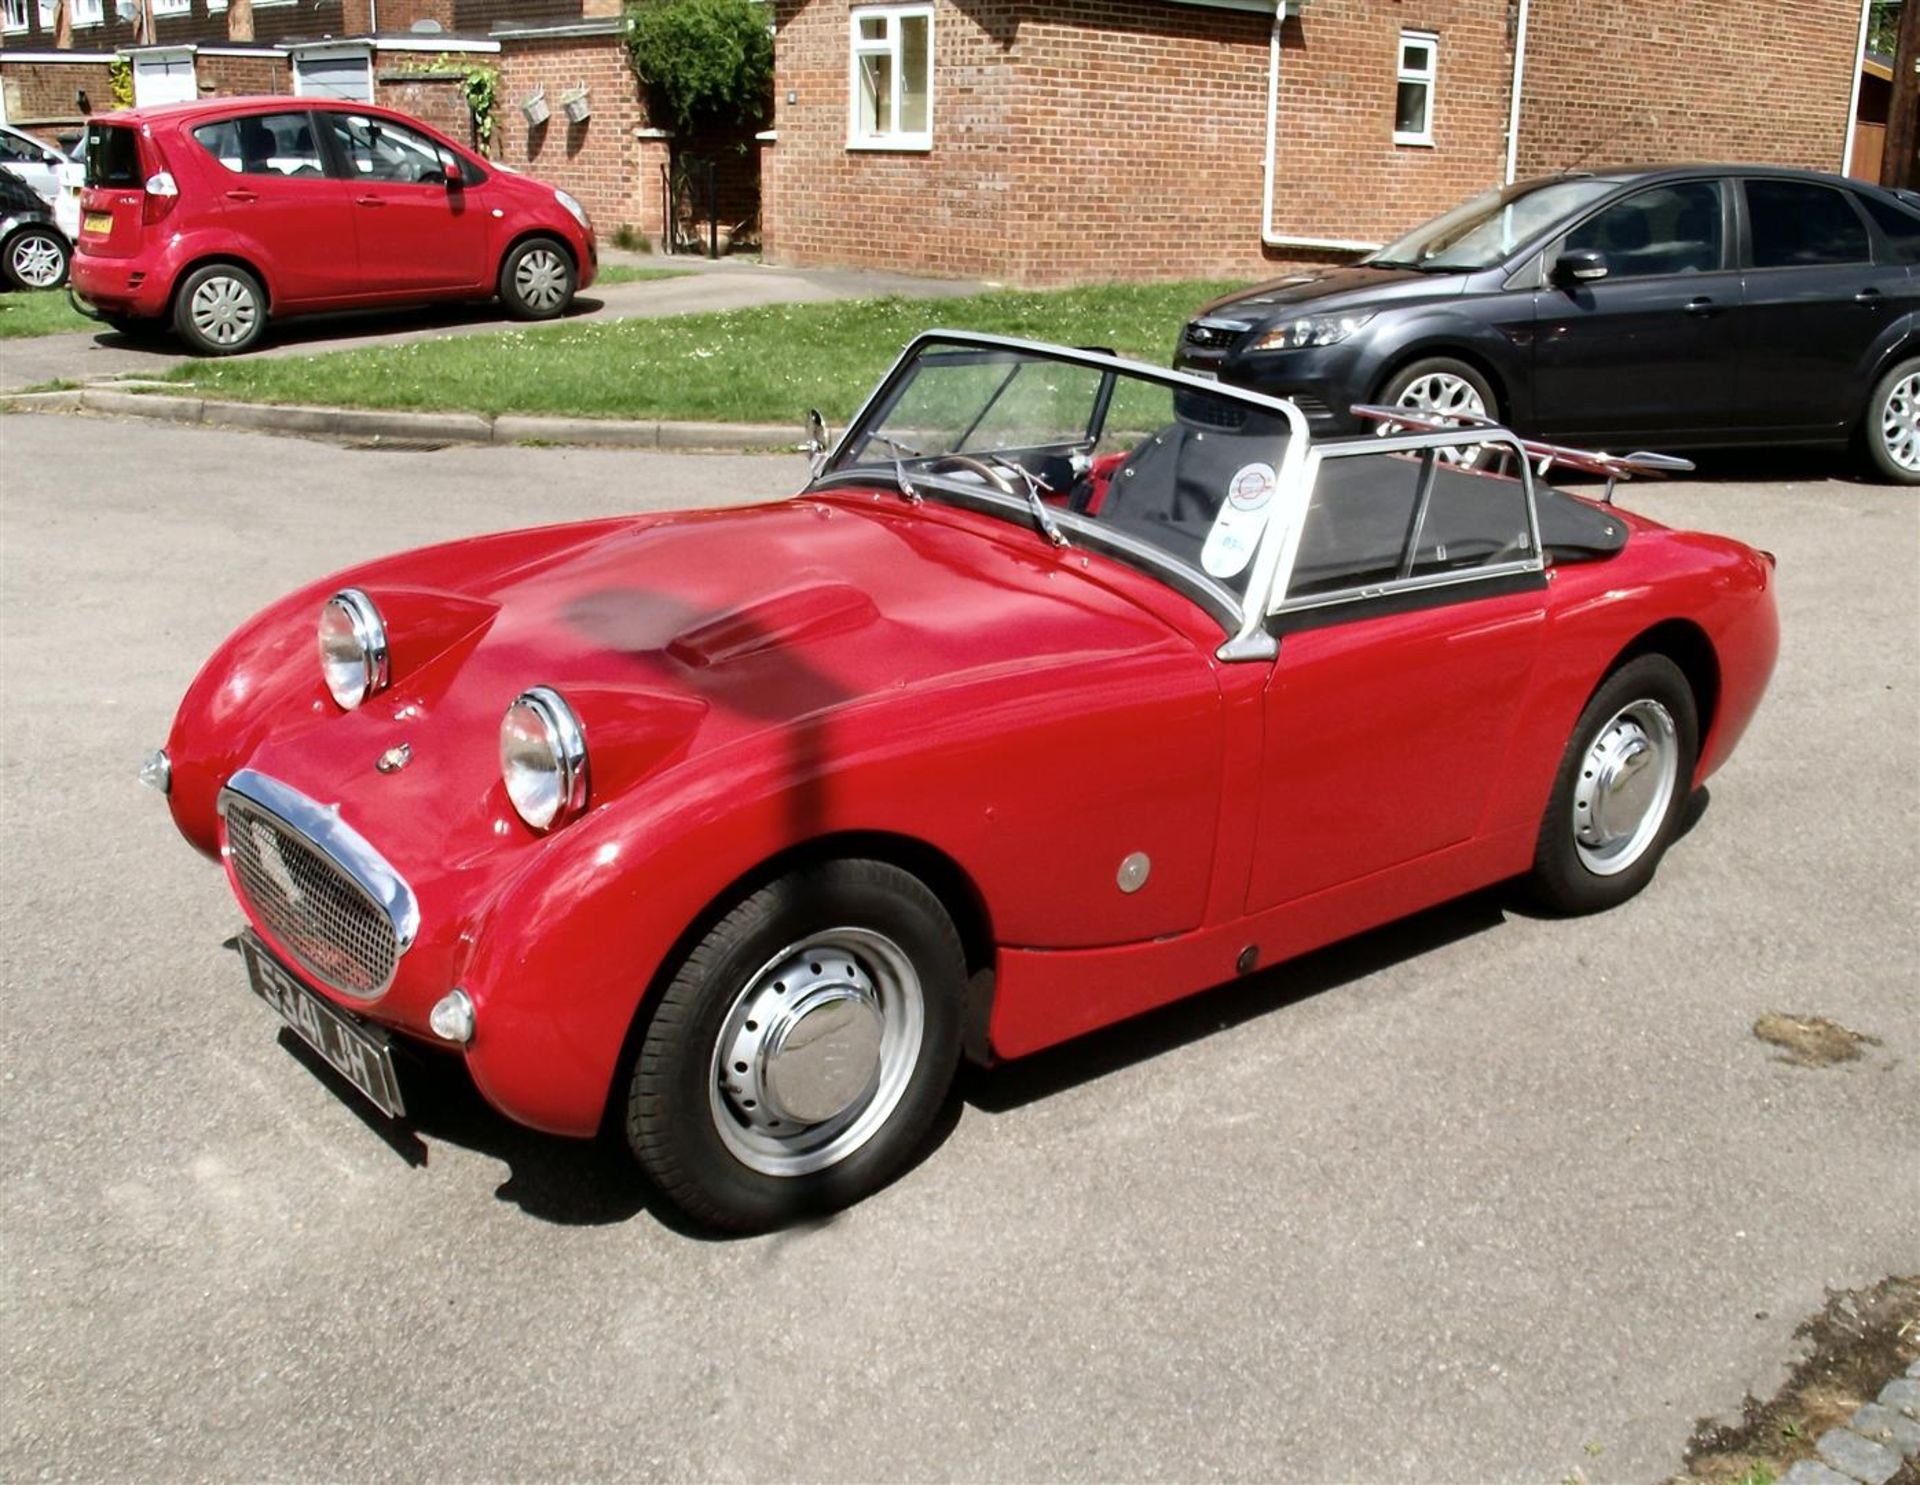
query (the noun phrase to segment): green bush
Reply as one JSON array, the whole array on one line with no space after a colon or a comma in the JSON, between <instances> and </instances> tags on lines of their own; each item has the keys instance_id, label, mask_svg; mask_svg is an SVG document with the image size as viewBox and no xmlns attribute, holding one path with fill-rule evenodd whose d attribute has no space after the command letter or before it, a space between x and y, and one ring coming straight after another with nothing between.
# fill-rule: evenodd
<instances>
[{"instance_id":1,"label":"green bush","mask_svg":"<svg viewBox=\"0 0 1920 1485\"><path fill-rule=\"evenodd\" d=\"M774 49L765 6L746 0L644 0L628 11L628 45L633 69L652 97L657 121L669 121L678 132L690 132L702 124L758 124L765 119L771 91Z\"/></svg>"}]
</instances>

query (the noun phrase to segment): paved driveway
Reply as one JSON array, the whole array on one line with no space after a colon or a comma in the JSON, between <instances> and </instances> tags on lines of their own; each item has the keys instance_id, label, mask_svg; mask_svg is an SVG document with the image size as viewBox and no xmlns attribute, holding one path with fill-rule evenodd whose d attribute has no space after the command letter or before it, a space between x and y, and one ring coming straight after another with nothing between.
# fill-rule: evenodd
<instances>
[{"instance_id":1,"label":"paved driveway","mask_svg":"<svg viewBox=\"0 0 1920 1485\"><path fill-rule=\"evenodd\" d=\"M1823 479L1702 481L1627 495L1658 516L1733 532L1778 552L1787 641L1772 696L1700 820L1641 899L1604 918L1543 923L1485 894L970 1084L941 1149L892 1189L829 1224L763 1239L709 1243L664 1224L621 1159L508 1127L455 1084L431 1090L405 1159L286 1049L222 944L238 917L217 872L187 849L132 774L204 654L245 615L299 581L386 549L495 526L792 488L798 461L531 449L374 452L143 423L0 417L0 696L4 696L0 1012L0 1475L119 1479L1166 1479L1538 1481L1663 1478L1697 1417L1772 1391L1822 1291L1920 1269L1920 1022L1914 999L1920 508L1913 494ZM1862 1062L1818 1072L1782 1064L1748 1030L1772 1009L1827 1015L1883 1040Z\"/></svg>"},{"instance_id":2,"label":"paved driveway","mask_svg":"<svg viewBox=\"0 0 1920 1485\"><path fill-rule=\"evenodd\" d=\"M643 259L629 255L609 255L612 260L685 271L683 277L595 287L580 294L570 318L623 319L854 298L940 298L980 291L985 286L973 281L926 278L866 270L769 268L741 260ZM0 393L61 381L79 382L107 377L154 376L191 361L169 337L139 342L102 327L99 331L0 341ZM323 316L274 326L258 356L310 355L319 352L497 331L515 326L494 303L474 306L441 306L419 311Z\"/></svg>"}]
</instances>

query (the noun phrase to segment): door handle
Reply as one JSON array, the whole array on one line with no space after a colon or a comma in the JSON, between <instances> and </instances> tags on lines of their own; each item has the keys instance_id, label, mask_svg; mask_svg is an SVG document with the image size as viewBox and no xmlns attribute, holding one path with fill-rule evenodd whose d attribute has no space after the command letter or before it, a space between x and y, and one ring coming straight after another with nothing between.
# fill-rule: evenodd
<instances>
[{"instance_id":1,"label":"door handle","mask_svg":"<svg viewBox=\"0 0 1920 1485\"><path fill-rule=\"evenodd\" d=\"M250 203L258 200L258 194L251 190L236 188L225 192L226 198L232 201L243 203Z\"/></svg>"},{"instance_id":2,"label":"door handle","mask_svg":"<svg viewBox=\"0 0 1920 1485\"><path fill-rule=\"evenodd\" d=\"M1881 292L1876 288L1869 286L1856 293L1853 297L1855 303L1870 307L1877 306L1882 298Z\"/></svg>"},{"instance_id":3,"label":"door handle","mask_svg":"<svg viewBox=\"0 0 1920 1485\"><path fill-rule=\"evenodd\" d=\"M1685 308L1686 313L1695 316L1709 316L1718 313L1718 307L1710 297L1704 296L1697 296L1687 301Z\"/></svg>"},{"instance_id":4,"label":"door handle","mask_svg":"<svg viewBox=\"0 0 1920 1485\"><path fill-rule=\"evenodd\" d=\"M383 207L386 203L384 199L376 196L362 196L355 199L357 205L368 207Z\"/></svg>"}]
</instances>

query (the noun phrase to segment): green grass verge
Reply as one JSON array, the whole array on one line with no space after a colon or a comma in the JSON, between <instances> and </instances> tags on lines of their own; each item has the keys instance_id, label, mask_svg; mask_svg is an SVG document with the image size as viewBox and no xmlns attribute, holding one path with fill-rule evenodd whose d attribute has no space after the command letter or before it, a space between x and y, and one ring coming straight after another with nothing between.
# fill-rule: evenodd
<instances>
[{"instance_id":1,"label":"green grass verge","mask_svg":"<svg viewBox=\"0 0 1920 1485\"><path fill-rule=\"evenodd\" d=\"M940 301L887 299L773 307L642 320L587 321L297 358L258 358L196 363L171 374L212 398L381 408L795 424L810 406L844 422L915 332L938 326L1109 348L1149 363L1166 364L1183 321L1201 304L1233 285L1190 281L1179 284L1103 286L1048 292L997 292Z\"/></svg>"},{"instance_id":2,"label":"green grass verge","mask_svg":"<svg viewBox=\"0 0 1920 1485\"><path fill-rule=\"evenodd\" d=\"M96 322L72 309L63 290L0 292L0 339L35 337L98 328Z\"/></svg>"},{"instance_id":3,"label":"green grass verge","mask_svg":"<svg viewBox=\"0 0 1920 1485\"><path fill-rule=\"evenodd\" d=\"M690 276L692 270L684 270L636 267L620 264L603 264L597 271L594 288L638 282L646 282L678 278Z\"/></svg>"}]
</instances>

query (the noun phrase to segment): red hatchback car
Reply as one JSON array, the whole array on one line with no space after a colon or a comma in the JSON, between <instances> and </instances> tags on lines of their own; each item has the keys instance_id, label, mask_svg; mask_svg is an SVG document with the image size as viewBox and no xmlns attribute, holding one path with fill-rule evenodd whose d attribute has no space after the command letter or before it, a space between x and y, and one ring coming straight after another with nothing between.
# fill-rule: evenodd
<instances>
[{"instance_id":1,"label":"red hatchback car","mask_svg":"<svg viewBox=\"0 0 1920 1485\"><path fill-rule=\"evenodd\" d=\"M584 208L566 192L501 169L407 116L361 103L273 96L214 100L118 112L90 124L80 232L70 274L74 290L116 328L127 332L165 320L194 351L228 355L256 346L270 317L374 306L500 297L510 314L527 320L558 317L597 271L596 239Z\"/></svg>"}]
</instances>

